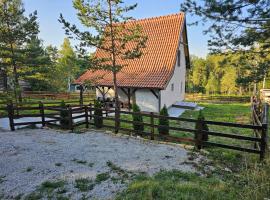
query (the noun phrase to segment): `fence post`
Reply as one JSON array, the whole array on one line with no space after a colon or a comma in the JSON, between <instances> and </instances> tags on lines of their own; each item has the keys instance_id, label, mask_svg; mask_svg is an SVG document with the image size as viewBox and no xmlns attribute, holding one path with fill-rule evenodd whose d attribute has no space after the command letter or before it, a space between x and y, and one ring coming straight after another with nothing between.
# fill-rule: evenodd
<instances>
[{"instance_id":1,"label":"fence post","mask_svg":"<svg viewBox=\"0 0 270 200\"><path fill-rule=\"evenodd\" d=\"M264 105L264 107L263 114L264 112L262 127L261 139L260 146L260 160L263 160L265 157L267 146L268 134L267 136L268 126L268 116L269 106L266 102Z\"/></svg>"},{"instance_id":2,"label":"fence post","mask_svg":"<svg viewBox=\"0 0 270 200\"><path fill-rule=\"evenodd\" d=\"M203 130L199 128L203 127L203 122L200 120L197 121L199 129L197 129L195 135L196 133L195 139L195 143L198 150L200 150L202 147L202 134L203 136L202 131Z\"/></svg>"},{"instance_id":3,"label":"fence post","mask_svg":"<svg viewBox=\"0 0 270 200\"><path fill-rule=\"evenodd\" d=\"M72 107L71 109L70 105L68 105L68 113L69 125L69 129L73 131L73 126L72 113Z\"/></svg>"},{"instance_id":4,"label":"fence post","mask_svg":"<svg viewBox=\"0 0 270 200\"><path fill-rule=\"evenodd\" d=\"M89 107L85 106L85 116L86 128L89 128L89 121L88 116L89 118L88 113L88 108Z\"/></svg>"},{"instance_id":5,"label":"fence post","mask_svg":"<svg viewBox=\"0 0 270 200\"><path fill-rule=\"evenodd\" d=\"M46 123L45 122L45 116L44 109L44 105L40 100L39 105L40 112L42 123L42 127L45 127Z\"/></svg>"},{"instance_id":6,"label":"fence post","mask_svg":"<svg viewBox=\"0 0 270 200\"><path fill-rule=\"evenodd\" d=\"M92 103L89 104L90 110L89 108L90 114L90 120L92 120Z\"/></svg>"},{"instance_id":7,"label":"fence post","mask_svg":"<svg viewBox=\"0 0 270 200\"><path fill-rule=\"evenodd\" d=\"M260 160L263 160L265 157L267 142L267 131L268 125L266 124L262 124L262 131L261 135L260 150Z\"/></svg>"},{"instance_id":8,"label":"fence post","mask_svg":"<svg viewBox=\"0 0 270 200\"><path fill-rule=\"evenodd\" d=\"M115 134L117 134L119 130L120 123L119 119L120 121L120 114L118 109L115 109Z\"/></svg>"},{"instance_id":9,"label":"fence post","mask_svg":"<svg viewBox=\"0 0 270 200\"><path fill-rule=\"evenodd\" d=\"M15 131L14 120L14 110L13 103L12 102L8 104L7 107L8 114L10 126L11 131Z\"/></svg>"},{"instance_id":10,"label":"fence post","mask_svg":"<svg viewBox=\"0 0 270 200\"><path fill-rule=\"evenodd\" d=\"M151 123L150 121L151 125L151 140L154 140L154 128L155 130L154 123L154 115L152 111L150 114L151 119L150 117Z\"/></svg>"}]
</instances>

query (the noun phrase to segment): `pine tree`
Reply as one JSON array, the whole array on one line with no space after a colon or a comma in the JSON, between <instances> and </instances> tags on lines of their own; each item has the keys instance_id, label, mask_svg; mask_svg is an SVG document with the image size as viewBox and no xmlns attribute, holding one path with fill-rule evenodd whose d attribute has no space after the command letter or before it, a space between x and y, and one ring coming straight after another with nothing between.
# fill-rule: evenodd
<instances>
[{"instance_id":1,"label":"pine tree","mask_svg":"<svg viewBox=\"0 0 270 200\"><path fill-rule=\"evenodd\" d=\"M166 118L165 117L166 117L170 116L168 115L168 111L166 105L163 105L165 106L161 109L160 114L161 116L165 116L164 117L165 118L162 117L160 117L159 120L159 125L162 126L166 126L164 127L158 127L159 134L166 135L170 134L169 133L169 120Z\"/></svg>"},{"instance_id":2,"label":"pine tree","mask_svg":"<svg viewBox=\"0 0 270 200\"><path fill-rule=\"evenodd\" d=\"M46 91L50 90L51 87L49 78L49 74L51 71L51 63L49 55L46 52L45 48L44 48L41 40L36 37L32 37L30 41L27 43L25 48L26 50L24 57L26 65L19 69L19 73L21 77L30 84L32 90Z\"/></svg>"},{"instance_id":3,"label":"pine tree","mask_svg":"<svg viewBox=\"0 0 270 200\"><path fill-rule=\"evenodd\" d=\"M137 4L129 6L124 6L122 0L96 0L92 1L74 0L73 5L77 12L78 17L81 22L89 31L80 31L76 26L71 24L65 20L63 16L61 15L59 20L64 26L66 33L69 37L74 37L82 42L78 47L82 55L88 59L89 65L92 69L100 69L112 72L113 85L115 94L115 106L116 116L115 125L117 130L119 126L119 112L120 108L119 103L117 79L117 73L122 69L123 65L119 65L118 59L130 59L139 58L142 54L141 48L144 48L147 37L143 35L141 26L135 26L130 23L125 23L133 18L129 17L126 17L126 13L136 8ZM104 51L105 53L103 58L97 58L93 56L89 58L89 54L86 54L87 48L91 48L94 47ZM129 42L133 44L128 46L131 48L126 48Z\"/></svg>"},{"instance_id":4,"label":"pine tree","mask_svg":"<svg viewBox=\"0 0 270 200\"><path fill-rule=\"evenodd\" d=\"M0 58L0 65L5 67L7 72L12 74L13 86L13 90L16 100L22 101L21 92L19 81L20 77L18 73L18 69L22 66L29 64L25 58L27 51L25 47L27 42L31 40L31 38L36 36L39 33L37 21L37 15L36 11L28 16L27 18L24 14L25 11L22 5L21 0L1 0L0 3Z\"/></svg>"},{"instance_id":5,"label":"pine tree","mask_svg":"<svg viewBox=\"0 0 270 200\"><path fill-rule=\"evenodd\" d=\"M143 124L139 124L133 123L133 128L135 132L139 132L139 133L144 131L144 126ZM143 123L143 117L142 115L132 114L133 122ZM137 104L133 104L132 107L133 112L140 113L141 111L138 105Z\"/></svg>"}]
</instances>

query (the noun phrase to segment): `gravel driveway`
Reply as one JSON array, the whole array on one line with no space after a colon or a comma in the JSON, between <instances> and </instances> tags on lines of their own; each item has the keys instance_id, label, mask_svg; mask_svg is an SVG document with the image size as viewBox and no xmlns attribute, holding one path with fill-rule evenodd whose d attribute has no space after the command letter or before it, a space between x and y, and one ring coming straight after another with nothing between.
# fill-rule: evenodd
<instances>
[{"instance_id":1,"label":"gravel driveway","mask_svg":"<svg viewBox=\"0 0 270 200\"><path fill-rule=\"evenodd\" d=\"M27 129L14 132L4 131L0 131L0 199L15 199L13 198L23 199L27 197L46 198L50 195L54 197L67 197L70 199L93 198L98 199L112 199L119 192L124 189L132 178L139 174L146 173L150 175L163 169L179 169L185 171L193 171L192 167L183 163L187 160L187 151L179 146L163 144L160 144L126 136L114 135L102 132L92 131L82 134L68 133L47 129Z\"/></svg>"}]
</instances>

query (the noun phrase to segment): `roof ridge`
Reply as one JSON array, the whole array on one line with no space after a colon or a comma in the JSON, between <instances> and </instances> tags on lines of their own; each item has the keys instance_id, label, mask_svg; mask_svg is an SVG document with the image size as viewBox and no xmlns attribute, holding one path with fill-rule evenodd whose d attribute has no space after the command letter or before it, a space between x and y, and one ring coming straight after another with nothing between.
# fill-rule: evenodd
<instances>
[{"instance_id":1,"label":"roof ridge","mask_svg":"<svg viewBox=\"0 0 270 200\"><path fill-rule=\"evenodd\" d=\"M145 21L156 20L164 18L164 19L167 18L175 17L181 15L185 16L185 13L184 12L181 12L172 14L166 15L164 15L152 17L146 18L136 19L128 21L127 20L127 24L129 22L140 22Z\"/></svg>"}]
</instances>

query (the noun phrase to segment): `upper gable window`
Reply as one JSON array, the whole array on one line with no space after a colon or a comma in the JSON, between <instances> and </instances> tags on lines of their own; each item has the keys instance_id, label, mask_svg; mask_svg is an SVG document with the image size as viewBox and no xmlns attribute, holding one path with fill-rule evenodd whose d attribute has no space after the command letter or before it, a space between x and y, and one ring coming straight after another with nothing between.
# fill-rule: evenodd
<instances>
[{"instance_id":1,"label":"upper gable window","mask_svg":"<svg viewBox=\"0 0 270 200\"><path fill-rule=\"evenodd\" d=\"M172 83L171 86L171 91L174 91L174 83Z\"/></svg>"},{"instance_id":2,"label":"upper gable window","mask_svg":"<svg viewBox=\"0 0 270 200\"><path fill-rule=\"evenodd\" d=\"M181 63L180 62L181 55L181 51L179 49L177 52L177 65L179 68Z\"/></svg>"}]
</instances>

